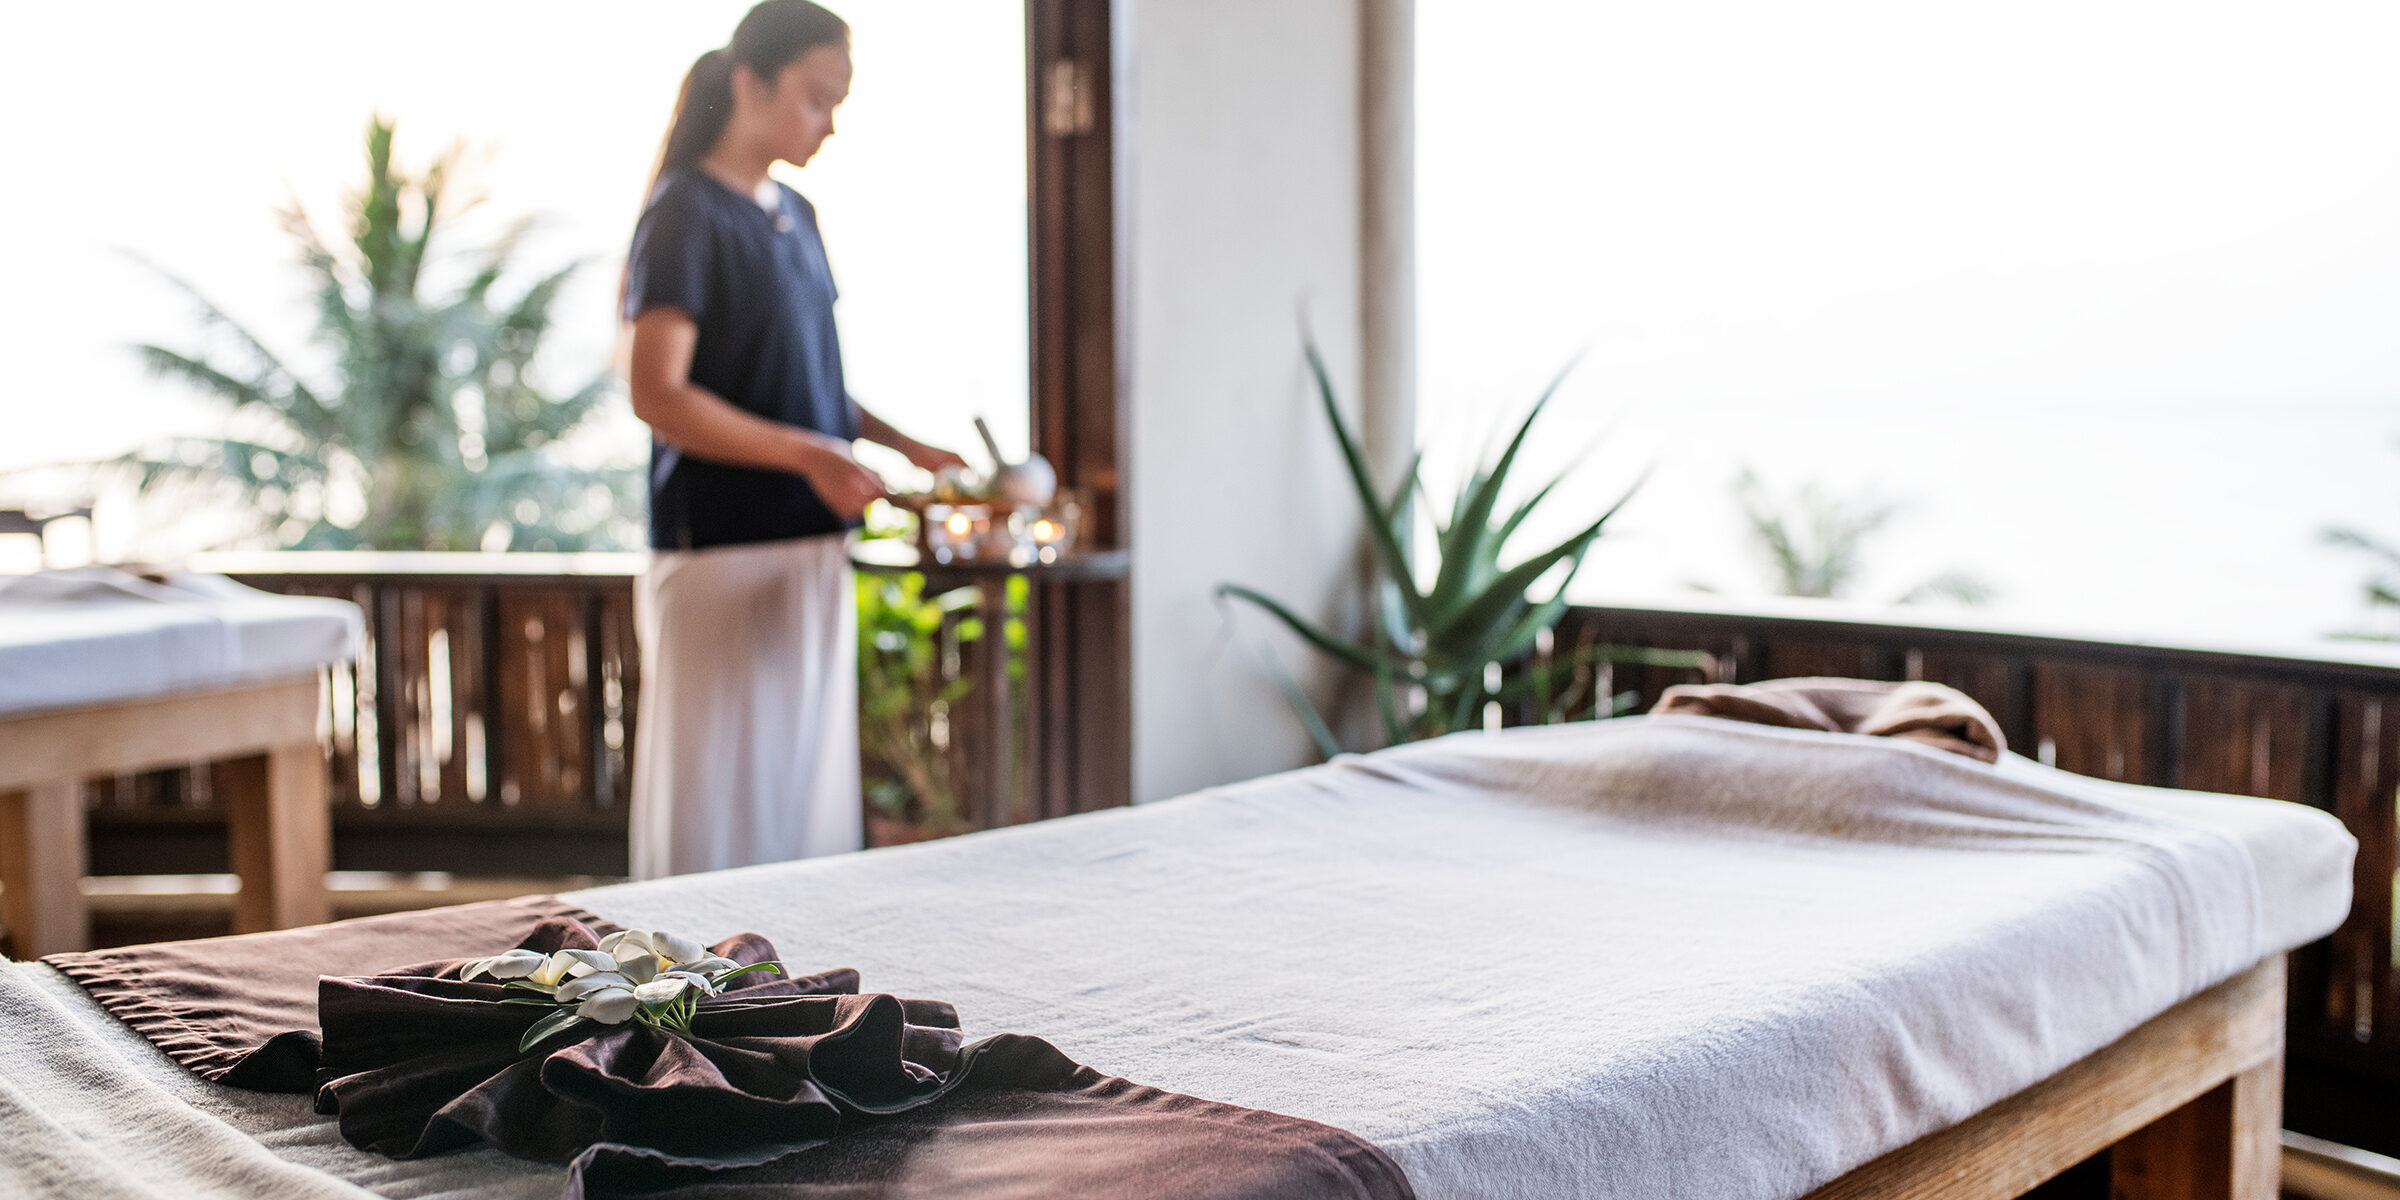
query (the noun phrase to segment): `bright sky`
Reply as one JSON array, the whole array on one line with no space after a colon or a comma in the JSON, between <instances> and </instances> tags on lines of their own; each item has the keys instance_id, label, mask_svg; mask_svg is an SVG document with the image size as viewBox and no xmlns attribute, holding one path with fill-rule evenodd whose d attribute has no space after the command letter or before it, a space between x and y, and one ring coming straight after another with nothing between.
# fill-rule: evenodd
<instances>
[{"instance_id":1,"label":"bright sky","mask_svg":"<svg viewBox=\"0 0 2400 1200\"><path fill-rule=\"evenodd\" d=\"M2382 3L2019 2L2001 5L1697 0L1691 3L1496 4L1419 0L1421 411L1429 431L1475 432L1520 409L1579 347L1590 351L1556 405L1534 466L1555 468L1592 433L1619 423L1560 518L1593 512L1649 462L1658 470L1579 582L1588 593L1668 592L1695 578L1737 592L1757 585L1727 492L1744 463L1773 483L1876 492L1915 506L1870 553L1869 598L1888 598L1939 569L1970 569L2002 590L1992 616L2100 631L2243 640L2308 638L2361 621L2360 563L2315 541L2324 523L2352 522L2400 536L2400 7Z\"/></svg>"},{"instance_id":2,"label":"bright sky","mask_svg":"<svg viewBox=\"0 0 2400 1200\"><path fill-rule=\"evenodd\" d=\"M109 6L29 5L11 9L0 57L0 155L15 166L0 199L0 273L17 284L0 293L11 380L0 430L0 467L112 454L158 434L215 430L216 411L143 376L124 347L139 340L191 345L191 309L126 251L190 279L281 351L305 351L305 286L272 212L290 194L324 215L363 177L362 134L371 112L398 118L401 159L420 164L458 137L485 151L476 184L489 196L481 231L526 212L551 219L520 259L530 269L582 258L591 266L557 312L553 381L576 381L605 366L613 345L615 278L677 85L695 55L726 40L748 0L474 2L433 0L408 7L256 0L201 5L152 1ZM854 27L855 90L817 164L788 178L817 204L837 279L851 391L924 439L966 450L974 414L988 414L1009 453L1022 451L1026 422L1023 20L1014 6L989 0L849 0L837 8ZM647 438L627 411L599 440L637 455Z\"/></svg>"},{"instance_id":3,"label":"bright sky","mask_svg":"<svg viewBox=\"0 0 2400 1200\"><path fill-rule=\"evenodd\" d=\"M2316 544L2317 529L2337 520L2400 533L2400 74L2400 9L2384 3L2026 2L2007 4L1419 0L1423 414L1441 474L1580 348L1588 348L1527 468L1539 476L1604 427L1616 430L1557 519L1590 509L1651 463L1657 472L1586 571L1586 592L1675 594L1688 581L1755 588L1727 488L1744 464L1782 487L1808 482L1910 502L1909 515L1870 549L1869 599L1956 567L2000 588L1992 619L2170 637L2278 641L2358 625L2360 562ZM187 339L191 314L128 250L193 280L283 348L306 335L300 280L271 215L288 192L323 213L358 176L359 132L376 109L400 118L403 157L418 162L455 136L488 149L488 215L551 214L528 265L582 257L593 266L561 311L552 368L563 378L598 368L611 348L613 280L675 84L695 54L723 41L746 4L432 0L409 9L277 0L18 6L0 55L0 154L17 167L0 201L0 323L12 371L0 422L0 466L116 453L149 435L210 430L212 411L138 374L125 344ZM818 203L843 294L840 315L855 392L929 439L965 446L971 414L990 413L1013 453L1025 437L1022 17L1007 0L845 0L857 37L858 83L836 139L795 183ZM644 439L623 413L602 441L629 453Z\"/></svg>"}]
</instances>

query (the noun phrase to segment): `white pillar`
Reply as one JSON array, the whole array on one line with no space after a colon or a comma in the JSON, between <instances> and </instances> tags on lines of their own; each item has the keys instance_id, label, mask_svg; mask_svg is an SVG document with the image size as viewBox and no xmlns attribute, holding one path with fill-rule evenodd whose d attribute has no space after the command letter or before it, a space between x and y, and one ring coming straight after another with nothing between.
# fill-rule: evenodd
<instances>
[{"instance_id":1,"label":"white pillar","mask_svg":"<svg viewBox=\"0 0 2400 1200\"><path fill-rule=\"evenodd\" d=\"M1416 403L1416 318L1414 193L1414 0L1360 0L1361 334L1363 434L1369 458L1383 479L1394 480L1414 452Z\"/></svg>"},{"instance_id":2,"label":"white pillar","mask_svg":"<svg viewBox=\"0 0 2400 1200\"><path fill-rule=\"evenodd\" d=\"M1146 801L1305 764L1318 755L1262 657L1271 654L1321 702L1351 673L1281 631L1269 616L1216 599L1219 583L1254 587L1319 623L1341 626L1355 604L1361 524L1348 479L1299 354L1305 312L1354 429L1360 425L1361 161L1359 9L1364 0L1121 0L1131 40L1123 60L1119 169L1128 171L1125 298L1131 312L1127 406L1128 537L1136 556L1131 585L1134 795Z\"/></svg>"}]
</instances>

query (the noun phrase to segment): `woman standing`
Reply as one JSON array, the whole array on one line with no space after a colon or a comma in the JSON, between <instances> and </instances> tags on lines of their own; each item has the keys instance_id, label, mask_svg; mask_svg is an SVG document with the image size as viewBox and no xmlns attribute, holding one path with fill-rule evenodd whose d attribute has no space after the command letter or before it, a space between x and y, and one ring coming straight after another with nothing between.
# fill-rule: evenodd
<instances>
[{"instance_id":1,"label":"woman standing","mask_svg":"<svg viewBox=\"0 0 2400 1200\"><path fill-rule=\"evenodd\" d=\"M852 80L846 24L809 0L764 0L743 17L728 46L702 55L686 77L628 260L622 314L631 324L630 387L635 413L654 430L650 527L653 561L636 586L636 614L643 674L631 812L631 871L644 878L851 850L862 845L855 681L855 597L844 537L884 485L850 454L854 438L887 444L927 471L961 463L956 455L913 441L858 405L846 392L832 308L836 295L811 204L767 173L776 161L805 165L827 138Z\"/></svg>"}]
</instances>

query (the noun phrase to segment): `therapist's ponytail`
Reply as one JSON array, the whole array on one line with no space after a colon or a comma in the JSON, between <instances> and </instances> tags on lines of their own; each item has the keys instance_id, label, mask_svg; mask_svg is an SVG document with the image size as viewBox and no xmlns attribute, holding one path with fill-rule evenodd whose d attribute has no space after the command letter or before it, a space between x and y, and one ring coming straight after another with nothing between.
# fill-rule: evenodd
<instances>
[{"instance_id":1,"label":"therapist's ponytail","mask_svg":"<svg viewBox=\"0 0 2400 1200\"><path fill-rule=\"evenodd\" d=\"M704 53L693 64L684 80L645 195L653 195L660 180L670 171L692 166L714 149L724 132L733 110L732 78L735 66L747 66L762 80L772 81L783 67L822 45L848 45L849 27L841 18L811 0L762 0L743 17L727 46Z\"/></svg>"}]
</instances>

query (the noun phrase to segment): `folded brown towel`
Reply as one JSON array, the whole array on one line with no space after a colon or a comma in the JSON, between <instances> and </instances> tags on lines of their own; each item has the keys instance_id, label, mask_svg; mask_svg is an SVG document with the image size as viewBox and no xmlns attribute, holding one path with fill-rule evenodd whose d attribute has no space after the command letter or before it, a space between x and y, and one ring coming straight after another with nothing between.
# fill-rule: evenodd
<instances>
[{"instance_id":1,"label":"folded brown towel","mask_svg":"<svg viewBox=\"0 0 2400 1200\"><path fill-rule=\"evenodd\" d=\"M510 1004L503 983L460 978L474 959L511 945L542 952L593 948L614 925L549 896L267 933L48 958L114 1014L201 1077L258 1090L311 1092L353 1146L408 1159L484 1142L517 1157L567 1164L561 1200L743 1200L998 1200L1139 1195L1167 1200L1414 1200L1404 1173L1380 1148L1319 1122L1162 1091L1083 1067L1042 1039L1002 1033L964 1046L957 1012L944 1002L859 994L859 973L845 967L797 977L747 974L698 1004L688 1034L638 1022L576 1029L521 1052L520 1038L548 1007ZM764 938L742 933L711 950L743 964L778 958Z\"/></svg>"},{"instance_id":2,"label":"folded brown towel","mask_svg":"<svg viewBox=\"0 0 2400 1200\"><path fill-rule=\"evenodd\" d=\"M1889 682L1820 677L1780 679L1745 685L1679 685L1668 688L1652 710L1652 714L1683 713L1795 728L1905 738L1993 764L2006 749L2005 737L1987 710L1964 693L1945 685L1923 681Z\"/></svg>"},{"instance_id":3,"label":"folded brown towel","mask_svg":"<svg viewBox=\"0 0 2400 1200\"><path fill-rule=\"evenodd\" d=\"M388 972L397 967L515 945L552 919L571 918L603 934L617 927L551 896L531 896L363 918L275 932L57 954L41 960L83 988L102 1007L201 1078L260 1091L309 1090L319 1065L318 981L321 975L362 976Z\"/></svg>"}]
</instances>

